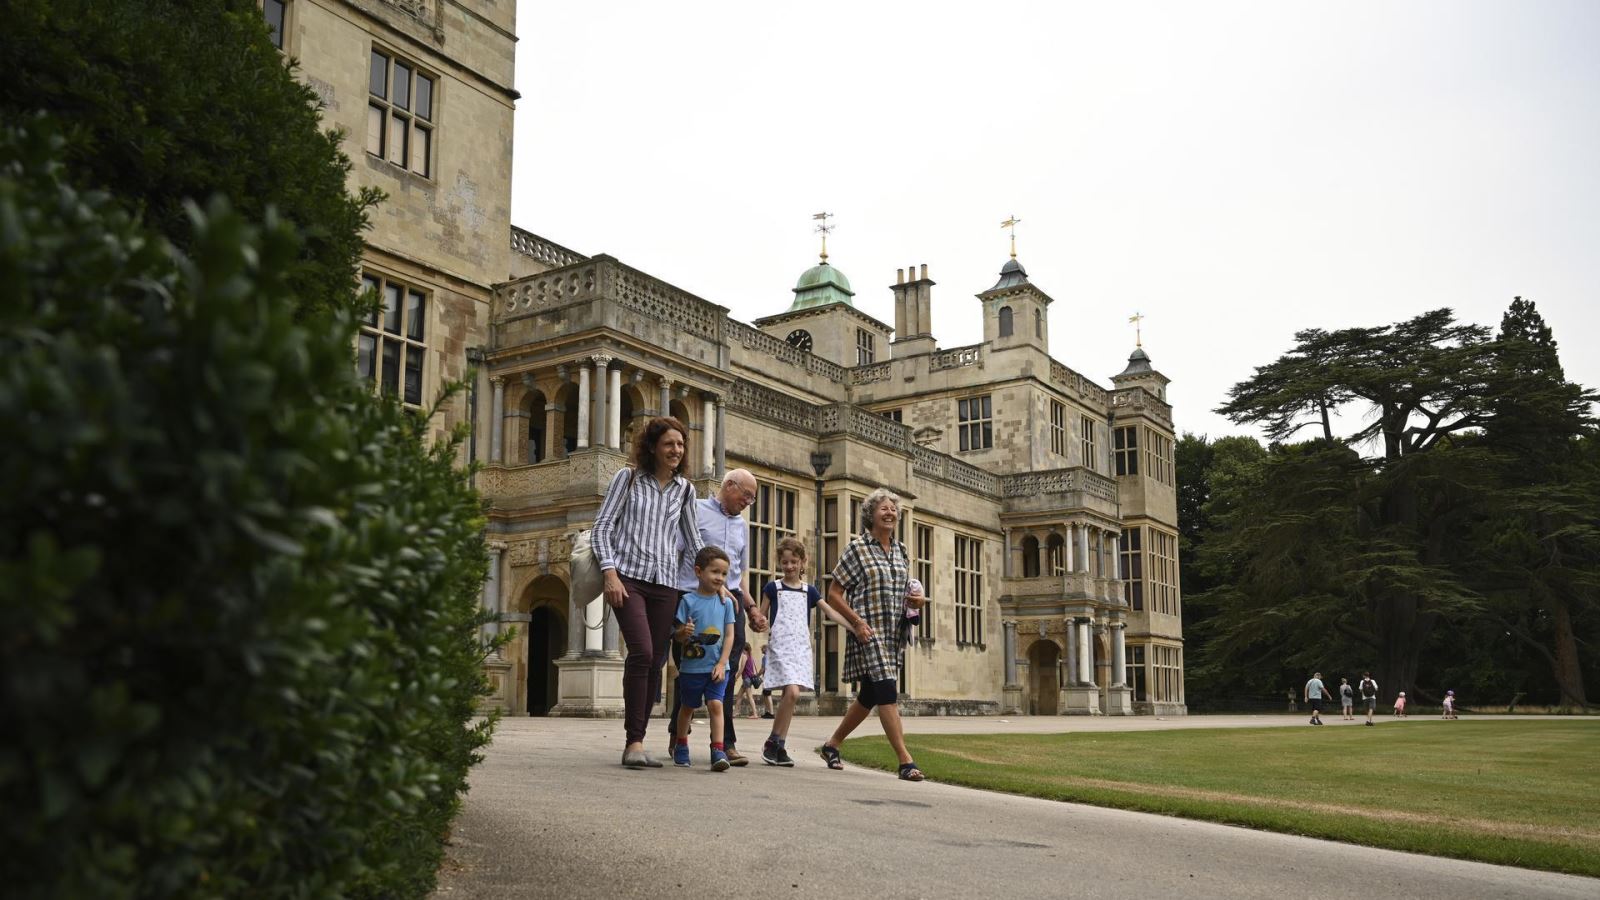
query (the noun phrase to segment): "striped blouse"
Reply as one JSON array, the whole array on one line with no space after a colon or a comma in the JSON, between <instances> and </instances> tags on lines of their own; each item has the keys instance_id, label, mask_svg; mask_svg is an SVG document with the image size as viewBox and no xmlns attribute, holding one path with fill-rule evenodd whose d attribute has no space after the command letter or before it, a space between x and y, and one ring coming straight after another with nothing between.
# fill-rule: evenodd
<instances>
[{"instance_id":1,"label":"striped blouse","mask_svg":"<svg viewBox=\"0 0 1600 900\"><path fill-rule=\"evenodd\" d=\"M595 521L591 538L593 549L602 570L615 570L621 575L652 584L674 586L682 559L692 561L703 545L693 507L695 496L691 483L682 476L676 476L663 488L655 477L641 473L631 479L632 467L624 467L614 475Z\"/></svg>"}]
</instances>

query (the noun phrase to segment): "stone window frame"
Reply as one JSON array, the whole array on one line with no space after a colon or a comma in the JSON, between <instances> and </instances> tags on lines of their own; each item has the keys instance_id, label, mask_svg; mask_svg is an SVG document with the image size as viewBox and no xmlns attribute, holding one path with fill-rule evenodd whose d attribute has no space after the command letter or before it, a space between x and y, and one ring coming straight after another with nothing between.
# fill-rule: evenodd
<instances>
[{"instance_id":1,"label":"stone window frame","mask_svg":"<svg viewBox=\"0 0 1600 900\"><path fill-rule=\"evenodd\" d=\"M1144 550L1146 557L1145 579L1149 587L1146 598L1151 611L1176 616L1181 612L1178 587L1177 535L1152 526L1145 526L1149 531Z\"/></svg>"},{"instance_id":2,"label":"stone window frame","mask_svg":"<svg viewBox=\"0 0 1600 900\"><path fill-rule=\"evenodd\" d=\"M1135 476L1139 474L1139 426L1120 426L1113 429L1113 471L1116 476Z\"/></svg>"},{"instance_id":3,"label":"stone window frame","mask_svg":"<svg viewBox=\"0 0 1600 900\"><path fill-rule=\"evenodd\" d=\"M1082 465L1092 471L1096 470L1097 455L1096 420L1091 416L1085 414L1080 416L1080 440L1082 456Z\"/></svg>"},{"instance_id":4,"label":"stone window frame","mask_svg":"<svg viewBox=\"0 0 1600 900\"><path fill-rule=\"evenodd\" d=\"M953 600L956 624L956 645L983 647L983 564L984 542L982 538L958 534L955 537L955 556L953 569L955 581Z\"/></svg>"},{"instance_id":5,"label":"stone window frame","mask_svg":"<svg viewBox=\"0 0 1600 900\"><path fill-rule=\"evenodd\" d=\"M1014 312L1010 306L1002 306L999 310L997 315L998 323L998 337L1008 337L1014 335Z\"/></svg>"},{"instance_id":6,"label":"stone window frame","mask_svg":"<svg viewBox=\"0 0 1600 900\"><path fill-rule=\"evenodd\" d=\"M372 290L380 302L361 324L356 339L357 349L356 364L358 375L367 381L375 392L394 395L408 408L421 408L427 395L428 381L428 335L432 330L430 312L434 306L432 295L420 285L365 267L361 276L363 290ZM395 379L392 387L387 383L385 357L387 347L395 347ZM416 379L415 392L409 390L408 377L414 369ZM392 308L389 302L391 288L394 292L395 302ZM410 305L414 300L419 305L414 313Z\"/></svg>"},{"instance_id":7,"label":"stone window frame","mask_svg":"<svg viewBox=\"0 0 1600 900\"><path fill-rule=\"evenodd\" d=\"M753 602L759 602L763 585L781 575L777 563L777 544L783 537L798 537L798 509L799 491L777 482L757 479L756 497L748 506L745 513L748 529L748 559L745 571L745 594Z\"/></svg>"},{"instance_id":8,"label":"stone window frame","mask_svg":"<svg viewBox=\"0 0 1600 900\"><path fill-rule=\"evenodd\" d=\"M883 417L897 423L903 423L903 408L894 408L896 409L885 410L880 413Z\"/></svg>"},{"instance_id":9,"label":"stone window frame","mask_svg":"<svg viewBox=\"0 0 1600 900\"><path fill-rule=\"evenodd\" d=\"M993 449L993 416L992 393L957 399L957 422L958 448L960 452L974 452Z\"/></svg>"},{"instance_id":10,"label":"stone window frame","mask_svg":"<svg viewBox=\"0 0 1600 900\"><path fill-rule=\"evenodd\" d=\"M269 39L273 39L274 46L281 52L288 52L291 17L292 0L258 0L258 5L269 28ZM277 15L277 22L274 28L273 16L274 8Z\"/></svg>"},{"instance_id":11,"label":"stone window frame","mask_svg":"<svg viewBox=\"0 0 1600 900\"><path fill-rule=\"evenodd\" d=\"M857 328L856 342L857 356L857 365L870 365L875 363L876 351L875 335L869 330L864 328Z\"/></svg>"},{"instance_id":12,"label":"stone window frame","mask_svg":"<svg viewBox=\"0 0 1600 900\"><path fill-rule=\"evenodd\" d=\"M1174 486L1173 443L1171 439L1153 428L1146 426L1145 450L1147 469L1151 477L1159 483Z\"/></svg>"},{"instance_id":13,"label":"stone window frame","mask_svg":"<svg viewBox=\"0 0 1600 900\"><path fill-rule=\"evenodd\" d=\"M1058 400L1052 398L1050 402L1050 429L1051 449L1053 453L1064 458L1068 456L1068 448L1067 429L1065 424L1066 414L1066 404Z\"/></svg>"},{"instance_id":14,"label":"stone window frame","mask_svg":"<svg viewBox=\"0 0 1600 900\"><path fill-rule=\"evenodd\" d=\"M1147 644L1128 644L1125 649L1125 665L1124 682L1132 692L1132 700L1136 702L1148 702L1150 698L1150 688L1147 669Z\"/></svg>"},{"instance_id":15,"label":"stone window frame","mask_svg":"<svg viewBox=\"0 0 1600 900\"><path fill-rule=\"evenodd\" d=\"M1118 544L1118 551L1121 557L1121 570L1124 575L1123 584L1124 602L1131 610L1140 611L1144 609L1144 570L1142 529L1138 526L1122 529Z\"/></svg>"},{"instance_id":16,"label":"stone window frame","mask_svg":"<svg viewBox=\"0 0 1600 900\"><path fill-rule=\"evenodd\" d=\"M933 526L918 524L913 527L914 539L912 566L915 576L924 586L925 600L917 630L917 640L931 645L935 640L933 589L933 567L935 556Z\"/></svg>"},{"instance_id":17,"label":"stone window frame","mask_svg":"<svg viewBox=\"0 0 1600 900\"><path fill-rule=\"evenodd\" d=\"M375 41L369 47L369 91L367 95L367 120L366 153L404 171L429 180L435 177L441 81L440 73L428 69L406 56ZM397 70L406 71L406 96L403 104L394 96ZM395 158L393 142L397 125L404 147L401 158ZM380 92L376 76L379 59L383 61L383 80ZM429 85L425 94L418 88L422 84ZM422 143L419 169L418 140Z\"/></svg>"},{"instance_id":18,"label":"stone window frame","mask_svg":"<svg viewBox=\"0 0 1600 900\"><path fill-rule=\"evenodd\" d=\"M1181 648L1162 644L1151 644L1150 664L1152 671L1152 696L1156 702L1183 703L1182 652Z\"/></svg>"}]
</instances>

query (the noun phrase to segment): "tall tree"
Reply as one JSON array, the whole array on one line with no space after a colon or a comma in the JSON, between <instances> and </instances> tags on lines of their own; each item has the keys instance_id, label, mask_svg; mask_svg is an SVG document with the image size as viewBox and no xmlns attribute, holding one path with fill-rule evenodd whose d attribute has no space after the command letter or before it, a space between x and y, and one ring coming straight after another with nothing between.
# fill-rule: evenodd
<instances>
[{"instance_id":1,"label":"tall tree","mask_svg":"<svg viewBox=\"0 0 1600 900\"><path fill-rule=\"evenodd\" d=\"M1390 326L1298 332L1294 349L1230 390L1230 400L1217 410L1238 423L1260 424L1276 440L1287 439L1311 424L1323 430L1316 465L1331 467L1341 451L1353 458L1329 471L1341 476L1326 485L1330 502L1347 509L1354 527L1325 576L1335 581L1319 593L1361 602L1362 622L1336 616L1330 623L1343 634L1368 644L1378 660L1373 667L1387 692L1414 689L1421 652L1441 616L1466 612L1474 599L1445 565L1466 497L1459 484L1482 477L1477 456L1458 447L1452 437L1483 426L1488 414L1485 398L1496 358L1486 328L1456 322L1450 309L1438 309ZM1302 534L1301 523L1273 516L1255 530L1279 528L1283 534ZM1361 422L1348 434L1336 435L1333 420ZM1276 565L1297 565L1292 554L1277 554ZM1351 493L1340 499L1334 486ZM1316 466L1299 477L1312 478Z\"/></svg>"},{"instance_id":2,"label":"tall tree","mask_svg":"<svg viewBox=\"0 0 1600 900\"><path fill-rule=\"evenodd\" d=\"M1481 444L1493 454L1499 488L1482 505L1473 553L1465 562L1493 602L1487 609L1504 631L1538 652L1550 664L1563 706L1588 707L1574 619L1594 604L1600 578L1600 479L1580 450L1579 439L1592 431L1594 394L1565 379L1554 336L1533 302L1517 296L1503 317L1495 349L1495 364Z\"/></svg>"}]
</instances>

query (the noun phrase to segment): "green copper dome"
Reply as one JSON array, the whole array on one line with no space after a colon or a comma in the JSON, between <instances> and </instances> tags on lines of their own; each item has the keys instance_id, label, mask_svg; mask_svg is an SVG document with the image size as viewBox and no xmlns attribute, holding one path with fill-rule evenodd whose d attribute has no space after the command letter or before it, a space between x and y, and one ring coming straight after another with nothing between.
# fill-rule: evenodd
<instances>
[{"instance_id":1,"label":"green copper dome","mask_svg":"<svg viewBox=\"0 0 1600 900\"><path fill-rule=\"evenodd\" d=\"M793 290L796 296L790 311L816 307L838 302L853 306L853 291L846 276L841 271L824 261L803 273Z\"/></svg>"}]
</instances>

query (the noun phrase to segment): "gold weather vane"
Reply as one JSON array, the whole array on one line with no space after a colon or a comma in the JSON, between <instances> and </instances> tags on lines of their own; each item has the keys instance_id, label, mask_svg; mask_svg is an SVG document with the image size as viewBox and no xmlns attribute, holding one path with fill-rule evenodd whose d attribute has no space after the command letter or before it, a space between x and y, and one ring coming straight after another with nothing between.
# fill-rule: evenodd
<instances>
[{"instance_id":1,"label":"gold weather vane","mask_svg":"<svg viewBox=\"0 0 1600 900\"><path fill-rule=\"evenodd\" d=\"M830 225L827 220L833 217L833 214L826 212L815 213L812 218L820 223L815 227L815 231L821 234L821 251L820 255L821 261L825 263L828 257L826 249L826 237L836 226Z\"/></svg>"},{"instance_id":2,"label":"gold weather vane","mask_svg":"<svg viewBox=\"0 0 1600 900\"><path fill-rule=\"evenodd\" d=\"M1010 245L1011 243L1010 255L1013 260L1017 257L1015 242L1015 226L1022 221L1013 215L1005 221L1001 223L1001 227L1010 229Z\"/></svg>"},{"instance_id":3,"label":"gold weather vane","mask_svg":"<svg viewBox=\"0 0 1600 900\"><path fill-rule=\"evenodd\" d=\"M1142 341L1141 324L1144 317L1141 313L1137 312L1127 320L1136 326L1136 348L1142 348Z\"/></svg>"}]
</instances>

